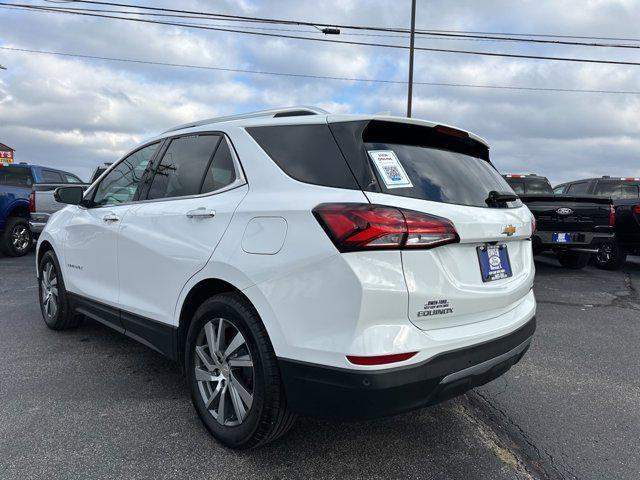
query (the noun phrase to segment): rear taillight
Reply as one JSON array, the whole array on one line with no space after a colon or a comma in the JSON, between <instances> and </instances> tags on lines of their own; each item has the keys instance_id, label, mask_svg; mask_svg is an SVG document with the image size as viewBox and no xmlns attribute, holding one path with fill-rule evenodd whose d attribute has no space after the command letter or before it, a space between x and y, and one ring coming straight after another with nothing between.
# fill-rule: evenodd
<instances>
[{"instance_id":1,"label":"rear taillight","mask_svg":"<svg viewBox=\"0 0 640 480\"><path fill-rule=\"evenodd\" d=\"M531 221L531 231L532 235L536 232L537 228L537 224L536 220L534 216L532 216Z\"/></svg>"},{"instance_id":2,"label":"rear taillight","mask_svg":"<svg viewBox=\"0 0 640 480\"><path fill-rule=\"evenodd\" d=\"M637 205L633 207L633 211L637 219L640 220L640 205Z\"/></svg>"},{"instance_id":3,"label":"rear taillight","mask_svg":"<svg viewBox=\"0 0 640 480\"><path fill-rule=\"evenodd\" d=\"M32 190L30 193L29 198L29 208L31 213L35 212L36 210L36 202L35 191Z\"/></svg>"},{"instance_id":4,"label":"rear taillight","mask_svg":"<svg viewBox=\"0 0 640 480\"><path fill-rule=\"evenodd\" d=\"M616 218L616 211L614 206L612 205L610 205L609 216L609 224L612 228L613 227L615 226Z\"/></svg>"},{"instance_id":5,"label":"rear taillight","mask_svg":"<svg viewBox=\"0 0 640 480\"><path fill-rule=\"evenodd\" d=\"M392 354L388 355L368 356L347 356L347 358L352 364L361 365L380 365L399 362L407 360L414 356L419 352L406 352L408 353Z\"/></svg>"},{"instance_id":6,"label":"rear taillight","mask_svg":"<svg viewBox=\"0 0 640 480\"><path fill-rule=\"evenodd\" d=\"M447 219L404 209L378 205L351 203L321 204L312 211L340 252L379 249L426 249L459 241L459 237L452 223Z\"/></svg>"}]
</instances>

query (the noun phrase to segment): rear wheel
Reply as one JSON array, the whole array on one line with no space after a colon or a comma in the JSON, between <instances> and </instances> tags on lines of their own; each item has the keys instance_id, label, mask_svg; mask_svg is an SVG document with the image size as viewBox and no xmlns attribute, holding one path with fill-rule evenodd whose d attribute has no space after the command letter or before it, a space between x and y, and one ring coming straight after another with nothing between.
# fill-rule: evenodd
<instances>
[{"instance_id":1,"label":"rear wheel","mask_svg":"<svg viewBox=\"0 0 640 480\"><path fill-rule=\"evenodd\" d=\"M53 330L62 330L77 327L80 322L82 317L72 311L69 305L68 298L61 272L59 264L54 252L50 250L45 253L42 258L39 265L39 295L41 312L46 325Z\"/></svg>"},{"instance_id":2,"label":"rear wheel","mask_svg":"<svg viewBox=\"0 0 640 480\"><path fill-rule=\"evenodd\" d=\"M593 258L593 263L599 268L609 270L618 270L626 261L627 253L625 249L616 242L615 241L603 243Z\"/></svg>"},{"instance_id":3,"label":"rear wheel","mask_svg":"<svg viewBox=\"0 0 640 480\"><path fill-rule=\"evenodd\" d=\"M575 269L581 269L585 267L589 261L591 254L585 252L568 251L557 253L557 257L561 265L566 268Z\"/></svg>"},{"instance_id":4,"label":"rear wheel","mask_svg":"<svg viewBox=\"0 0 640 480\"><path fill-rule=\"evenodd\" d=\"M239 294L227 293L214 296L205 302L197 311L190 326L186 342L185 365L194 405L202 421L213 436L219 441L230 448L243 449L253 448L271 442L287 432L295 420L295 415L288 412L276 357L264 327L255 309Z\"/></svg>"},{"instance_id":5,"label":"rear wheel","mask_svg":"<svg viewBox=\"0 0 640 480\"><path fill-rule=\"evenodd\" d=\"M26 255L31 249L33 242L33 237L27 220L21 217L11 217L7 219L5 228L0 238L0 249L5 255L10 256L17 257Z\"/></svg>"}]
</instances>

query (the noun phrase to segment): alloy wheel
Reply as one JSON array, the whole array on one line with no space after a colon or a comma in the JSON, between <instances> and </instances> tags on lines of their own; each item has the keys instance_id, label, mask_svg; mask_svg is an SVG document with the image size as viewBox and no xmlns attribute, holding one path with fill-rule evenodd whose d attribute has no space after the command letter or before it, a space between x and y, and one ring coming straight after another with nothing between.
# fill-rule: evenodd
<instances>
[{"instance_id":1,"label":"alloy wheel","mask_svg":"<svg viewBox=\"0 0 640 480\"><path fill-rule=\"evenodd\" d=\"M202 400L206 408L219 424L226 426L236 426L241 424L246 418L252 406L254 397L254 374L253 359L247 343L243 335L231 321L221 318L216 318L206 323L201 330L196 341L195 354L195 377Z\"/></svg>"},{"instance_id":2,"label":"alloy wheel","mask_svg":"<svg viewBox=\"0 0 640 480\"><path fill-rule=\"evenodd\" d=\"M50 262L47 262L44 267L42 272L41 287L42 302L45 313L49 319L55 318L58 308L58 281L54 265Z\"/></svg>"},{"instance_id":3,"label":"alloy wheel","mask_svg":"<svg viewBox=\"0 0 640 480\"><path fill-rule=\"evenodd\" d=\"M30 238L31 238L28 230L24 225L19 224L15 225L11 232L10 238L13 246L17 251L22 252L26 250L29 246Z\"/></svg>"}]
</instances>

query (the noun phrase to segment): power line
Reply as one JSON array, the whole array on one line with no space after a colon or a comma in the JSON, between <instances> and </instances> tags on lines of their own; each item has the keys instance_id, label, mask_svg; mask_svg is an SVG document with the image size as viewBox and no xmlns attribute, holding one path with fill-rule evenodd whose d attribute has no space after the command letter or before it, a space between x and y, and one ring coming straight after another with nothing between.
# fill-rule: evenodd
<instances>
[{"instance_id":1,"label":"power line","mask_svg":"<svg viewBox=\"0 0 640 480\"><path fill-rule=\"evenodd\" d=\"M610 37L577 37L562 35L516 34L489 32L479 32L444 30L416 30L416 34L460 38L539 43L597 47L622 48L640 48L636 45L589 43L561 40L544 40L540 38L573 38L597 40L607 40L640 41L640 39L618 39ZM321 25L329 25L346 29L368 30L401 33L410 33L407 28L376 27L356 25L328 24L320 22L315 23L302 21L223 14L218 13L166 8L120 3L89 0L70 0L66 2L53 2L57 3L80 3L107 6L113 6L194 15L204 16L211 19L211 17L223 18L254 22L312 26ZM515 37L521 37L526 36L539 38L509 38L508 36ZM146 14L141 12L131 12L129 13Z\"/></svg>"},{"instance_id":2,"label":"power line","mask_svg":"<svg viewBox=\"0 0 640 480\"><path fill-rule=\"evenodd\" d=\"M297 77L314 79L371 83L407 85L408 81L394 80L363 78L318 75L287 72L280 72L212 66L152 61L137 59L102 56L63 52L47 51L14 47L0 46L0 50L66 57L131 63L138 64L205 70L219 71L248 74L266 75L288 77ZM640 95L640 91L577 89L546 87L513 86L499 85L487 85L441 82L414 82L415 85L474 88L552 92L593 93Z\"/></svg>"},{"instance_id":3,"label":"power line","mask_svg":"<svg viewBox=\"0 0 640 480\"><path fill-rule=\"evenodd\" d=\"M322 38L315 38L296 35L288 35L262 32L246 31L228 28L194 25L176 22L167 22L155 20L131 18L74 11L53 10L49 7L39 7L22 4L16 4L0 3L0 5L21 6L38 10L54 11L60 13L102 18L123 20L134 22L183 27L204 30L225 32L267 37L293 39L329 43L400 49L408 49L409 47L402 45L386 44ZM416 47L414 50L436 52L511 58L516 58L581 63L640 66L640 62L594 59L570 57L561 57L534 55L500 53L490 52L423 47ZM85 0L72 0L76 1L87 1Z\"/></svg>"}]
</instances>

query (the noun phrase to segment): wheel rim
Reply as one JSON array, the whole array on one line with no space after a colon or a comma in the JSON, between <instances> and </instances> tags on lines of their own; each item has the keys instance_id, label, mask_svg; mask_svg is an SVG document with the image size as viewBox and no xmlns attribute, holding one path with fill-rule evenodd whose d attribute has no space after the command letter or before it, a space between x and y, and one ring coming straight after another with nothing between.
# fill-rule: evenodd
<instances>
[{"instance_id":1,"label":"wheel rim","mask_svg":"<svg viewBox=\"0 0 640 480\"><path fill-rule=\"evenodd\" d=\"M604 264L608 263L611 260L613 252L612 251L612 246L609 244L603 244L599 249L597 255L596 253L596 257L599 263Z\"/></svg>"},{"instance_id":2,"label":"wheel rim","mask_svg":"<svg viewBox=\"0 0 640 480\"><path fill-rule=\"evenodd\" d=\"M15 249L19 251L23 251L27 249L29 245L30 237L28 229L23 225L15 225L11 232L11 242Z\"/></svg>"},{"instance_id":3,"label":"wheel rim","mask_svg":"<svg viewBox=\"0 0 640 480\"><path fill-rule=\"evenodd\" d=\"M47 262L43 269L41 277L41 297L43 309L47 317L51 319L55 318L58 310L58 303L59 299L58 294L58 281L55 268L51 262Z\"/></svg>"},{"instance_id":4,"label":"wheel rim","mask_svg":"<svg viewBox=\"0 0 640 480\"><path fill-rule=\"evenodd\" d=\"M254 374L253 359L247 343L243 335L229 319L217 318L206 323L200 332L196 341L195 354L195 378L197 382L200 395L205 407L221 426L236 426L241 424L247 417L253 403Z\"/></svg>"}]
</instances>

